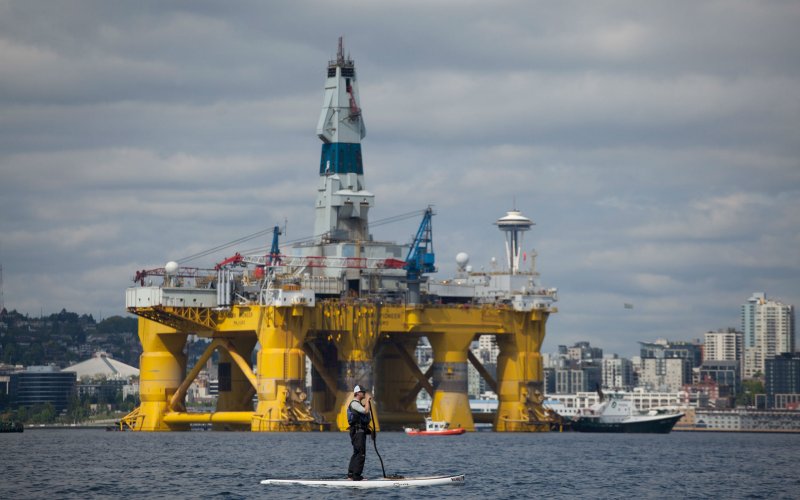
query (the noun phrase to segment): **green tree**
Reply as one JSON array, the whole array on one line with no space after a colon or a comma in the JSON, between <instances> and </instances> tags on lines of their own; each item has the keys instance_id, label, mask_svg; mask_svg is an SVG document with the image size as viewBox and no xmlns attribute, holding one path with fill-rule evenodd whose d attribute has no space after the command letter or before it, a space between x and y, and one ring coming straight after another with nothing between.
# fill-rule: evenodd
<instances>
[{"instance_id":1,"label":"green tree","mask_svg":"<svg viewBox=\"0 0 800 500\"><path fill-rule=\"evenodd\" d=\"M52 404L48 403L42 405L36 405L31 408L31 413L28 419L31 423L38 424L44 424L53 423L56 417L56 413Z\"/></svg>"},{"instance_id":2,"label":"green tree","mask_svg":"<svg viewBox=\"0 0 800 500\"><path fill-rule=\"evenodd\" d=\"M739 395L737 396L736 401L737 406L755 406L755 394L764 394L765 390L764 383L759 379L747 379L742 381L742 389Z\"/></svg>"},{"instance_id":3,"label":"green tree","mask_svg":"<svg viewBox=\"0 0 800 500\"><path fill-rule=\"evenodd\" d=\"M78 424L84 421L88 418L89 414L88 404L76 395L74 395L70 400L69 404L65 413L63 420L66 423Z\"/></svg>"},{"instance_id":4,"label":"green tree","mask_svg":"<svg viewBox=\"0 0 800 500\"><path fill-rule=\"evenodd\" d=\"M134 318L128 318L120 316L112 316L103 320L97 324L97 331L103 333L117 333L136 332L138 328L138 319Z\"/></svg>"}]
</instances>

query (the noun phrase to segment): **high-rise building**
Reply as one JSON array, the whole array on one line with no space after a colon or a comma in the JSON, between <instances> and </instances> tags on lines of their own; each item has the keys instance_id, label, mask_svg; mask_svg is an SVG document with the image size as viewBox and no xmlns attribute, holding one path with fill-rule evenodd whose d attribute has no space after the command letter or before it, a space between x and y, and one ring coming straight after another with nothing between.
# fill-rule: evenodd
<instances>
[{"instance_id":1,"label":"high-rise building","mask_svg":"<svg viewBox=\"0 0 800 500\"><path fill-rule=\"evenodd\" d=\"M495 335L481 335L478 340L473 341L470 350L483 367L492 377L496 377L496 366L499 349ZM491 389L477 370L472 364L468 364L467 368L468 382L468 392L470 396L476 398L480 396Z\"/></svg>"},{"instance_id":2,"label":"high-rise building","mask_svg":"<svg viewBox=\"0 0 800 500\"><path fill-rule=\"evenodd\" d=\"M481 335L477 341L478 352L476 355L483 363L496 364L499 350L495 335Z\"/></svg>"},{"instance_id":3,"label":"high-rise building","mask_svg":"<svg viewBox=\"0 0 800 500\"><path fill-rule=\"evenodd\" d=\"M710 331L705 334L703 356L703 361L737 361L741 362L743 358L743 333L732 328L722 329L715 332Z\"/></svg>"},{"instance_id":4,"label":"high-rise building","mask_svg":"<svg viewBox=\"0 0 800 500\"><path fill-rule=\"evenodd\" d=\"M718 396L734 396L738 393L741 381L740 371L741 367L739 360L710 360L705 361L698 371L698 383L702 385L710 380L717 384L718 388Z\"/></svg>"},{"instance_id":5,"label":"high-rise building","mask_svg":"<svg viewBox=\"0 0 800 500\"><path fill-rule=\"evenodd\" d=\"M639 342L640 346L641 359L652 358L662 359L673 358L681 358L686 360L688 365L689 370L702 364L702 355L703 347L699 340L693 341L671 341L663 339L659 339L654 342Z\"/></svg>"},{"instance_id":6,"label":"high-rise building","mask_svg":"<svg viewBox=\"0 0 800 500\"><path fill-rule=\"evenodd\" d=\"M586 367L574 369L567 368L563 369L559 368L554 369L555 381L555 393L560 394L574 394L580 392L594 391L602 382L601 368L598 366L586 366Z\"/></svg>"},{"instance_id":7,"label":"high-rise building","mask_svg":"<svg viewBox=\"0 0 800 500\"><path fill-rule=\"evenodd\" d=\"M721 329L715 332L710 331L705 334L703 356L703 366L708 370L712 366L722 366L717 362L727 362L736 363L738 367L735 371L735 382L733 385L734 394L738 389L744 369L744 337L743 333L733 328ZM727 373L722 378L726 380L730 377L731 373L729 370L721 370ZM715 370L711 370L714 374L713 379L720 383L724 383L716 379L718 375ZM702 376L700 380L704 380Z\"/></svg>"},{"instance_id":8,"label":"high-rise building","mask_svg":"<svg viewBox=\"0 0 800 500\"><path fill-rule=\"evenodd\" d=\"M752 345L748 345L749 341L747 337L748 333L745 329L745 348L744 377L751 377L758 373L765 373L765 360L772 358L779 354L795 352L794 306L784 304L778 301L766 299L766 294L756 293L742 308L743 327L752 329L753 341Z\"/></svg>"},{"instance_id":9,"label":"high-rise building","mask_svg":"<svg viewBox=\"0 0 800 500\"><path fill-rule=\"evenodd\" d=\"M684 385L692 382L692 370L702 364L702 344L698 341L671 341L659 338L656 342L640 342L641 363L638 375L638 384L650 390L669 391L679 391Z\"/></svg>"},{"instance_id":10,"label":"high-rise building","mask_svg":"<svg viewBox=\"0 0 800 500\"><path fill-rule=\"evenodd\" d=\"M787 402L795 402L800 401L800 353L783 353L765 361L765 388L767 395L767 406L777 408L784 408Z\"/></svg>"},{"instance_id":11,"label":"high-rise building","mask_svg":"<svg viewBox=\"0 0 800 500\"><path fill-rule=\"evenodd\" d=\"M634 386L634 372L631 360L624 358L620 358L616 353L602 360L602 383L604 388L615 390L627 390Z\"/></svg>"},{"instance_id":12,"label":"high-rise building","mask_svg":"<svg viewBox=\"0 0 800 500\"><path fill-rule=\"evenodd\" d=\"M591 347L590 343L586 341L580 341L569 347L562 345L558 346L557 352L547 356L545 366L549 368L569 368L576 369L585 366L600 366L603 356L603 352L601 348Z\"/></svg>"},{"instance_id":13,"label":"high-rise building","mask_svg":"<svg viewBox=\"0 0 800 500\"><path fill-rule=\"evenodd\" d=\"M666 358L642 358L641 363L641 370L639 376L639 385L649 391L676 392L681 390L683 386L691 381L691 367L688 360L680 357Z\"/></svg>"},{"instance_id":14,"label":"high-rise building","mask_svg":"<svg viewBox=\"0 0 800 500\"><path fill-rule=\"evenodd\" d=\"M755 311L758 304L766 302L766 294L763 292L754 292L751 296L741 307L741 331L743 332L745 345L746 348L751 348L755 346Z\"/></svg>"},{"instance_id":15,"label":"high-rise building","mask_svg":"<svg viewBox=\"0 0 800 500\"><path fill-rule=\"evenodd\" d=\"M568 359L572 361L574 366L584 364L595 364L600 362L603 357L603 352L601 348L591 347L590 343L586 341L579 342L576 342L572 347L568 348Z\"/></svg>"},{"instance_id":16,"label":"high-rise building","mask_svg":"<svg viewBox=\"0 0 800 500\"><path fill-rule=\"evenodd\" d=\"M598 386L603 384L602 367L603 356L602 349L592 347L588 341L580 341L569 347L562 345L558 346L558 352L549 358L549 364L547 368L552 369L545 374L546 390L552 393L563 394L573 394L578 392L595 391Z\"/></svg>"}]
</instances>

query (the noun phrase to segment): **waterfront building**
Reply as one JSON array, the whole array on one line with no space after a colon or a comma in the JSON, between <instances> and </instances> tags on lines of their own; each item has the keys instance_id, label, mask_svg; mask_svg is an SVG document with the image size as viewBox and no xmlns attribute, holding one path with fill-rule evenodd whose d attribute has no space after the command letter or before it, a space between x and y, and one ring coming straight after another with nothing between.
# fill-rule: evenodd
<instances>
[{"instance_id":1,"label":"waterfront building","mask_svg":"<svg viewBox=\"0 0 800 500\"><path fill-rule=\"evenodd\" d=\"M13 406L27 406L51 404L58 413L67 408L71 399L76 393L76 373L67 371L60 371L56 366L30 366L25 371L11 374L9 388L9 397Z\"/></svg>"},{"instance_id":2,"label":"waterfront building","mask_svg":"<svg viewBox=\"0 0 800 500\"><path fill-rule=\"evenodd\" d=\"M765 370L765 360L772 358L781 353L790 353L795 351L794 312L793 306L784 304L778 301L767 299L766 294L756 293L742 308L743 327L752 328L753 343L749 346L748 334L745 330L745 348L744 377L752 377L759 373L763 374Z\"/></svg>"},{"instance_id":3,"label":"waterfront building","mask_svg":"<svg viewBox=\"0 0 800 500\"><path fill-rule=\"evenodd\" d=\"M683 388L687 395L686 405L695 408L705 408L709 407L718 408L727 408L731 406L728 399L720 397L719 385L714 380L706 379L708 380L687 385Z\"/></svg>"},{"instance_id":4,"label":"waterfront building","mask_svg":"<svg viewBox=\"0 0 800 500\"><path fill-rule=\"evenodd\" d=\"M771 408L785 408L788 404L800 401L800 353L783 353L765 361L765 388L767 395L767 405Z\"/></svg>"},{"instance_id":5,"label":"waterfront building","mask_svg":"<svg viewBox=\"0 0 800 500\"><path fill-rule=\"evenodd\" d=\"M740 362L736 360L709 360L704 362L699 369L698 376L700 384L710 380L716 384L719 392L718 397L723 398L727 397L732 398L738 393L741 382Z\"/></svg>"},{"instance_id":6,"label":"waterfront building","mask_svg":"<svg viewBox=\"0 0 800 500\"><path fill-rule=\"evenodd\" d=\"M784 410L765 410L743 409L723 410L697 409L694 413L693 428L703 430L751 432L800 432L800 411ZM681 426L676 426L675 430L681 430Z\"/></svg>"},{"instance_id":7,"label":"waterfront building","mask_svg":"<svg viewBox=\"0 0 800 500\"><path fill-rule=\"evenodd\" d=\"M82 382L79 378L77 385L77 391L81 398L91 397L103 402L114 402L118 395L123 398L124 388L128 383L124 380L118 379L94 380L84 379Z\"/></svg>"},{"instance_id":8,"label":"waterfront building","mask_svg":"<svg viewBox=\"0 0 800 500\"><path fill-rule=\"evenodd\" d=\"M25 370L22 365L11 365L0 363L0 410L3 410L7 404L9 400L8 396L10 392L10 382L11 374Z\"/></svg>"},{"instance_id":9,"label":"waterfront building","mask_svg":"<svg viewBox=\"0 0 800 500\"><path fill-rule=\"evenodd\" d=\"M604 388L616 390L626 390L634 386L634 376L633 365L630 359L618 357L617 353L604 358L602 361L602 384Z\"/></svg>"}]
</instances>

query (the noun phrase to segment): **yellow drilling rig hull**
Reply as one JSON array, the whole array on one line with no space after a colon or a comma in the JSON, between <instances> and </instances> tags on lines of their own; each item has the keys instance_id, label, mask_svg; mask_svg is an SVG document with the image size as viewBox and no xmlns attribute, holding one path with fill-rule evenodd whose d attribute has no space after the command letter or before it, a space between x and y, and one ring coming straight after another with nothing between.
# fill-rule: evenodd
<instances>
[{"instance_id":1,"label":"yellow drilling rig hull","mask_svg":"<svg viewBox=\"0 0 800 500\"><path fill-rule=\"evenodd\" d=\"M140 374L141 406L120 421L120 427L140 431L165 431L188 430L191 424L208 424L218 430L248 430L258 432L332 430L347 430L346 407L352 399L352 387L357 384L375 388L376 408L375 425L399 426L422 423L414 400L421 389L432 395L431 417L471 431L476 429L467 394L467 364L471 362L498 396L499 404L493 422L494 431L549 431L551 424L541 404L543 397L543 370L540 350L550 309L516 311L506 306L428 305L391 305L359 301L318 301L312 308L300 305L288 307L246 305L217 311L207 308L154 306L129 309L140 317L139 334L143 349ZM186 412L185 397L190 384L213 353L219 351L220 379L216 411L204 413ZM469 351L470 343L481 335L496 335L499 351L496 380ZM196 365L188 368L184 349L189 333L212 340ZM414 360L414 350L420 337L427 337L433 349L433 365L424 374ZM307 404L305 357L312 363L312 405ZM255 374L251 368L254 355L257 368Z\"/></svg>"}]
</instances>

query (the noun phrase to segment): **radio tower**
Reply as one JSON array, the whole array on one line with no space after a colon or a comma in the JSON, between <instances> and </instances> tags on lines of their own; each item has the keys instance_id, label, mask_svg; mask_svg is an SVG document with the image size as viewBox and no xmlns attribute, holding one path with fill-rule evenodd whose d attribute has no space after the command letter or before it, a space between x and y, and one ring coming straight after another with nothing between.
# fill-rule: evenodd
<instances>
[{"instance_id":1,"label":"radio tower","mask_svg":"<svg viewBox=\"0 0 800 500\"><path fill-rule=\"evenodd\" d=\"M2 264L0 264L0 311L1 313L4 309L4 300L3 283L3 279Z\"/></svg>"}]
</instances>

